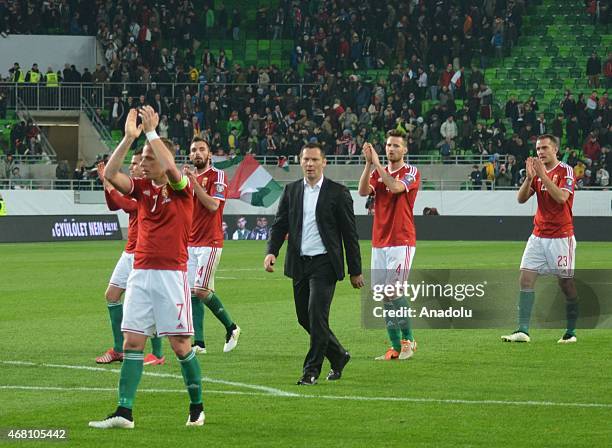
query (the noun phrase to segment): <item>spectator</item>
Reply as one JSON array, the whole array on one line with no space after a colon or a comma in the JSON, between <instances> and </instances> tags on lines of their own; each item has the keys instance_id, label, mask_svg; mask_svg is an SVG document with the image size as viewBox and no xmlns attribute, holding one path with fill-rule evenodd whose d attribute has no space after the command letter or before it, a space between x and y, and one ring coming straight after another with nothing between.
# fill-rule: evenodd
<instances>
[{"instance_id":1,"label":"spectator","mask_svg":"<svg viewBox=\"0 0 612 448\"><path fill-rule=\"evenodd\" d=\"M480 113L482 118L486 120L490 119L492 116L493 92L484 82L480 84L479 89L477 96L480 101Z\"/></svg>"},{"instance_id":2,"label":"spectator","mask_svg":"<svg viewBox=\"0 0 612 448\"><path fill-rule=\"evenodd\" d=\"M180 113L176 113L174 119L169 123L168 128L168 135L170 139L179 144L180 147L184 147L185 145L186 138L182 115Z\"/></svg>"},{"instance_id":3,"label":"spectator","mask_svg":"<svg viewBox=\"0 0 612 448\"><path fill-rule=\"evenodd\" d=\"M512 177L511 173L509 173L505 164L501 164L498 172L495 178L495 187L508 187L512 185Z\"/></svg>"},{"instance_id":4,"label":"spectator","mask_svg":"<svg viewBox=\"0 0 612 448\"><path fill-rule=\"evenodd\" d=\"M588 79L588 83L589 87L594 88L599 88L599 78L601 74L602 70L601 61L596 52L594 51L591 55L587 61L586 68L586 72Z\"/></svg>"},{"instance_id":5,"label":"spectator","mask_svg":"<svg viewBox=\"0 0 612 448\"><path fill-rule=\"evenodd\" d=\"M458 128L453 116L454 115L449 115L445 122L441 125L440 132L442 138L447 139L454 140L458 135Z\"/></svg>"},{"instance_id":6,"label":"spectator","mask_svg":"<svg viewBox=\"0 0 612 448\"><path fill-rule=\"evenodd\" d=\"M250 239L251 232L246 228L247 222L245 218L241 216L236 221L237 228L232 235L232 240L245 240Z\"/></svg>"},{"instance_id":7,"label":"spectator","mask_svg":"<svg viewBox=\"0 0 612 448\"><path fill-rule=\"evenodd\" d=\"M573 115L567 122L566 127L566 133L568 145L573 148L579 148L579 126L577 116Z\"/></svg>"},{"instance_id":8,"label":"spectator","mask_svg":"<svg viewBox=\"0 0 612 448\"><path fill-rule=\"evenodd\" d=\"M503 57L504 38L501 30L497 30L499 31L496 31L491 39L491 44L493 47L495 51L495 57L498 59L502 59ZM497 20L502 20L498 18L497 18Z\"/></svg>"},{"instance_id":9,"label":"spectator","mask_svg":"<svg viewBox=\"0 0 612 448\"><path fill-rule=\"evenodd\" d=\"M604 70L604 74L606 79L606 88L610 89L611 87L612 89L612 53L608 53L608 58L605 64Z\"/></svg>"},{"instance_id":10,"label":"spectator","mask_svg":"<svg viewBox=\"0 0 612 448\"><path fill-rule=\"evenodd\" d=\"M572 167L575 167L578 163L580 161L578 157L577 153L575 150L571 150L571 148L567 147L564 154L563 160L564 162Z\"/></svg>"},{"instance_id":11,"label":"spectator","mask_svg":"<svg viewBox=\"0 0 612 448\"><path fill-rule=\"evenodd\" d=\"M161 116L159 124L159 136L162 138L169 138L169 126L168 119L167 115L161 115Z\"/></svg>"},{"instance_id":12,"label":"spectator","mask_svg":"<svg viewBox=\"0 0 612 448\"><path fill-rule=\"evenodd\" d=\"M61 180L68 180L70 177L70 169L67 160L61 160L58 164L56 168L56 179Z\"/></svg>"},{"instance_id":13,"label":"spectator","mask_svg":"<svg viewBox=\"0 0 612 448\"><path fill-rule=\"evenodd\" d=\"M597 109L598 105L598 102L597 91L593 91L586 101L586 106L585 108L590 117L593 118L595 117L595 113Z\"/></svg>"},{"instance_id":14,"label":"spectator","mask_svg":"<svg viewBox=\"0 0 612 448\"><path fill-rule=\"evenodd\" d=\"M249 239L256 240L267 240L269 237L269 231L268 222L266 217L257 217L256 223L256 227L252 231Z\"/></svg>"},{"instance_id":15,"label":"spectator","mask_svg":"<svg viewBox=\"0 0 612 448\"><path fill-rule=\"evenodd\" d=\"M562 114L558 114L551 124L551 131L554 136L556 136L560 141L563 137L563 116Z\"/></svg>"},{"instance_id":16,"label":"spectator","mask_svg":"<svg viewBox=\"0 0 612 448\"><path fill-rule=\"evenodd\" d=\"M238 111L233 111L227 124L226 130L229 135L233 130L236 130L236 138L240 138L244 131L244 127L243 123L239 118Z\"/></svg>"},{"instance_id":17,"label":"spectator","mask_svg":"<svg viewBox=\"0 0 612 448\"><path fill-rule=\"evenodd\" d=\"M21 185L20 181L22 177L21 178L20 168L16 166L14 167L13 167L10 173L10 178L12 182L13 180L13 188L16 189L21 189Z\"/></svg>"},{"instance_id":18,"label":"spectator","mask_svg":"<svg viewBox=\"0 0 612 448\"><path fill-rule=\"evenodd\" d=\"M126 104L117 97L114 97L110 116L111 124L111 130L122 129L127 115Z\"/></svg>"},{"instance_id":19,"label":"spectator","mask_svg":"<svg viewBox=\"0 0 612 448\"><path fill-rule=\"evenodd\" d=\"M599 166L601 167L597 170L596 177L596 184L599 186L604 187L608 187L610 180L610 175L608 171L606 170L604 166Z\"/></svg>"},{"instance_id":20,"label":"spectator","mask_svg":"<svg viewBox=\"0 0 612 448\"><path fill-rule=\"evenodd\" d=\"M488 160L484 165L482 169L482 179L485 186L487 190L491 190L492 187L497 175L496 159L494 155L491 155Z\"/></svg>"},{"instance_id":21,"label":"spectator","mask_svg":"<svg viewBox=\"0 0 612 448\"><path fill-rule=\"evenodd\" d=\"M505 106L505 117L510 119L513 124L513 128L514 128L518 119L519 115L519 104L516 99L515 95L511 95Z\"/></svg>"},{"instance_id":22,"label":"spectator","mask_svg":"<svg viewBox=\"0 0 612 448\"><path fill-rule=\"evenodd\" d=\"M577 104L573 97L572 93L566 90L564 98L561 102L560 105L563 112L564 116L571 117L577 114Z\"/></svg>"},{"instance_id":23,"label":"spectator","mask_svg":"<svg viewBox=\"0 0 612 448\"><path fill-rule=\"evenodd\" d=\"M583 153L590 161L594 163L598 162L601 154L601 146L597 139L597 137L594 133L590 133L588 137L583 146Z\"/></svg>"},{"instance_id":24,"label":"spectator","mask_svg":"<svg viewBox=\"0 0 612 448\"><path fill-rule=\"evenodd\" d=\"M439 147L440 154L442 157L443 163L450 163L450 158L453 153L455 149L456 144L451 138L450 136L446 136L437 146Z\"/></svg>"},{"instance_id":25,"label":"spectator","mask_svg":"<svg viewBox=\"0 0 612 448\"><path fill-rule=\"evenodd\" d=\"M472 136L474 132L474 127L473 123L469 119L468 115L464 114L461 123L460 121L461 149L467 149L472 147Z\"/></svg>"},{"instance_id":26,"label":"spectator","mask_svg":"<svg viewBox=\"0 0 612 448\"><path fill-rule=\"evenodd\" d=\"M232 14L232 36L234 41L239 41L240 37L241 15L238 9L234 7Z\"/></svg>"},{"instance_id":27,"label":"spectator","mask_svg":"<svg viewBox=\"0 0 612 448\"><path fill-rule=\"evenodd\" d=\"M478 166L479 165L474 165L472 171L469 176L469 179L471 183L472 188L476 190L480 190L482 187L482 173Z\"/></svg>"}]
</instances>

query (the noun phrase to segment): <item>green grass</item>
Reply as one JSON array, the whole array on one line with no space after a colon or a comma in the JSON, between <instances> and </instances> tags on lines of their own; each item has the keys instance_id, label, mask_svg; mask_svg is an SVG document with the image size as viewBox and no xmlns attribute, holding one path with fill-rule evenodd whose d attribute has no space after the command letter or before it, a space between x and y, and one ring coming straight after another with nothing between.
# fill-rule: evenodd
<instances>
[{"instance_id":1,"label":"green grass","mask_svg":"<svg viewBox=\"0 0 612 448\"><path fill-rule=\"evenodd\" d=\"M206 319L207 354L200 357L203 373L208 378L274 388L300 395L285 397L248 387L204 381L204 395L207 418L205 428L185 428L187 400L180 377L153 377L148 372L181 375L178 365L164 341L167 365L146 368L134 408L136 430L99 432L86 427L89 420L102 418L115 408L118 364L102 368L110 372L46 367L41 363L96 367L93 359L112 344L103 294L111 272L123 246L121 242L0 245L3 278L0 284L0 331L2 346L0 361L31 361L31 366L0 363L0 386L58 387L62 390L28 390L0 388L0 428L68 428L70 446L268 446L371 446L525 446L608 446L612 436L611 356L612 331L604 330L580 330L578 345L557 346L558 330L534 330L532 344L500 344L500 330L418 330L419 352L408 362L376 363L371 360L387 348L385 331L361 329L359 294L342 281L337 290L332 310L332 328L354 356L341 381L304 389L296 386L308 340L295 320L290 282L279 272L267 275L262 268L264 245L260 242L231 242L226 245L216 281L217 292L244 332L237 350L223 355L223 328L208 312ZM423 242L418 245L413 268L455 268L480 267L517 269L525 242ZM610 268L612 245L604 243L578 243L577 268ZM560 403L604 403L609 407L585 407L516 403L528 401ZM363 242L364 263L369 265L369 243ZM73 388L100 388L109 390L77 391ZM168 392L144 392L153 389L163 389ZM395 402L393 398L415 399Z\"/></svg>"}]
</instances>

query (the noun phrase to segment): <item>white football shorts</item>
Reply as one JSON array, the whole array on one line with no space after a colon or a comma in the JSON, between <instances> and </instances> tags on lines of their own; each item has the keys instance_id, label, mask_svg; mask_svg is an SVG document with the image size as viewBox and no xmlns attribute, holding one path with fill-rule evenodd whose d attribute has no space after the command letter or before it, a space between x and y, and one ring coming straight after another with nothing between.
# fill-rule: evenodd
<instances>
[{"instance_id":1,"label":"white football shorts","mask_svg":"<svg viewBox=\"0 0 612 448\"><path fill-rule=\"evenodd\" d=\"M128 280L123 309L122 331L143 334L149 336L176 336L180 335L189 336L193 335L193 330L191 304L191 297L186 272L170 270L138 269L133 269Z\"/></svg>"},{"instance_id":2,"label":"white football shorts","mask_svg":"<svg viewBox=\"0 0 612 448\"><path fill-rule=\"evenodd\" d=\"M208 247L188 247L188 252L189 256L188 263L188 276L190 288L203 289L214 291L214 285L215 273L221 258L222 248Z\"/></svg>"},{"instance_id":3,"label":"white football shorts","mask_svg":"<svg viewBox=\"0 0 612 448\"><path fill-rule=\"evenodd\" d=\"M125 290L127 286L127 281L130 274L133 268L134 260L134 253L128 253L124 251L121 256L116 265L110 279L109 284Z\"/></svg>"},{"instance_id":4,"label":"white football shorts","mask_svg":"<svg viewBox=\"0 0 612 448\"><path fill-rule=\"evenodd\" d=\"M371 276L372 288L376 285L403 285L403 283L408 281L409 273L416 249L414 246L392 246L394 247L372 248L371 261Z\"/></svg>"},{"instance_id":5,"label":"white football shorts","mask_svg":"<svg viewBox=\"0 0 612 448\"><path fill-rule=\"evenodd\" d=\"M556 275L563 278L572 278L574 275L575 261L575 253L576 241L574 236L561 238L544 238L538 237L532 234L528 240L521 261L520 269L524 270L537 272L542 275Z\"/></svg>"}]
</instances>

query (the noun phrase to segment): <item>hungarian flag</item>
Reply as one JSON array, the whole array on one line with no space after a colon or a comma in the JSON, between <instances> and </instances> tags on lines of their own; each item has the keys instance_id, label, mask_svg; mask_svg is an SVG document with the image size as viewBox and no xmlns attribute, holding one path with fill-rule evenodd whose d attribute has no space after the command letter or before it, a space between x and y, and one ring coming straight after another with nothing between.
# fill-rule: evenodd
<instances>
[{"instance_id":1,"label":"hungarian flag","mask_svg":"<svg viewBox=\"0 0 612 448\"><path fill-rule=\"evenodd\" d=\"M289 162L288 158L284 156L280 156L278 159L278 166L286 171L289 171Z\"/></svg>"},{"instance_id":2,"label":"hungarian flag","mask_svg":"<svg viewBox=\"0 0 612 448\"><path fill-rule=\"evenodd\" d=\"M269 172L264 169L251 154L247 154L238 167L229 185L227 198L232 199L239 199L254 206L268 207L276 202L282 192L282 186L272 178Z\"/></svg>"}]
</instances>

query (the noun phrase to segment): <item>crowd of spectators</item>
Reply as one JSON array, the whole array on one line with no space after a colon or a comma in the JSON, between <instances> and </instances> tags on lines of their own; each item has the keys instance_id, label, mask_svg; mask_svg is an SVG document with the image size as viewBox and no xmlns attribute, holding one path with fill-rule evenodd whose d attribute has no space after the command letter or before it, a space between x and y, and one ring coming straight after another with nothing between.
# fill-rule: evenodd
<instances>
[{"instance_id":1,"label":"crowd of spectators","mask_svg":"<svg viewBox=\"0 0 612 448\"><path fill-rule=\"evenodd\" d=\"M573 167L578 187L594 186L609 187L609 174L612 170L612 108L606 91L600 97L595 90L588 97L580 93L576 99L572 92L567 90L559 105L561 112L550 123L543 113L538 113L538 104L535 98L531 97L525 102L520 102L512 96L505 106L505 115L512 125L512 137L504 143L496 137L496 131L487 131L490 158L483 168L475 166L470 174L470 181L474 187L489 186L493 184L497 186L516 186L521 184L524 176L523 162L533 151L533 145L538 135L550 133L556 136L564 144L559 155L560 160ZM497 155L507 155L507 160L502 162Z\"/></svg>"},{"instance_id":2,"label":"crowd of spectators","mask_svg":"<svg viewBox=\"0 0 612 448\"><path fill-rule=\"evenodd\" d=\"M496 1L490 0L421 2L413 1L360 2L352 0L326 2L283 0L276 10L258 9L258 38L294 40L289 70L274 67L242 67L232 63L222 50L214 53L205 48L211 38L240 38L244 19L238 10L214 9L211 1L88 1L78 0L10 2L0 0L0 29L7 33L40 33L53 27L67 34L95 34L103 46L106 63L90 69L67 64L60 71L50 66L44 74L36 64L27 70L15 64L8 75L11 80L33 83L80 82L88 84L112 83L112 99L99 114L111 129L122 129L129 108L150 104L161 114L160 135L173 139L181 153L195 134L208 139L217 155L249 152L261 155L295 156L306 141L321 140L332 154L358 157L363 142L369 141L382 153L385 129L398 128L406 131L410 154L428 154L435 150L445 159L462 152L493 156L493 178L498 185L519 182L523 162L531 150L534 136L545 131L561 133L571 150L579 149L592 133L603 149L610 145L608 94L596 99L594 109L590 98L575 102L573 114L566 96L560 107L564 114L548 123L533 97L523 103L511 98L503 111L506 119L493 119L494 92L485 83L484 71L491 57L502 57L518 40L526 1ZM612 75L612 55L603 67L600 61L588 61L587 73L592 83L603 72L609 85ZM389 76L377 79L344 71L377 68L389 69ZM603 162L586 156L587 149L575 153L597 167ZM502 169L500 159L507 155L514 160ZM423 109L423 100L434 100L433 108ZM18 155L26 148L10 147ZM169 83L179 83L180 89L171 89Z\"/></svg>"},{"instance_id":3,"label":"crowd of spectators","mask_svg":"<svg viewBox=\"0 0 612 448\"><path fill-rule=\"evenodd\" d=\"M53 82L115 83L111 93L116 97L100 114L113 129L120 129L129 107L149 103L164 115L162 129L183 148L194 133L201 133L217 147L231 152L249 151L261 154L294 155L304 140L321 139L338 154L353 154L364 139L372 139L380 146L384 129L399 126L410 132L412 150L420 151L426 139L434 147L445 142L438 129L449 115L456 112L453 99L466 99L468 116L475 126L477 117L489 118L492 93L485 85L482 72L500 39L509 47L517 40L524 8L524 1L442 1L430 3L395 1L382 2L334 1L328 2L282 1L276 10L258 9L259 38L294 39L290 70L282 71L275 67L241 67L231 63L222 50L216 55L205 49L197 61L194 50L211 38L240 37L240 12L213 8L212 2L172 1L153 2L105 1L69 1L0 2L0 20L6 33L39 33L52 27L69 34L96 34L105 49L106 64L91 70L68 64L59 72L49 66L45 74L37 65L27 69L14 64L9 79L31 83L48 83L49 73ZM389 68L394 68L387 79L367 81L357 76L345 77L344 69ZM440 106L433 115L424 116L420 109L423 99L439 100ZM184 90L171 92L167 83L185 84ZM249 87L218 86L214 83L249 83ZM478 60L467 82L465 67ZM145 83L147 88L122 83Z\"/></svg>"}]
</instances>

